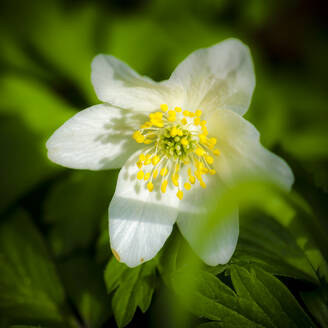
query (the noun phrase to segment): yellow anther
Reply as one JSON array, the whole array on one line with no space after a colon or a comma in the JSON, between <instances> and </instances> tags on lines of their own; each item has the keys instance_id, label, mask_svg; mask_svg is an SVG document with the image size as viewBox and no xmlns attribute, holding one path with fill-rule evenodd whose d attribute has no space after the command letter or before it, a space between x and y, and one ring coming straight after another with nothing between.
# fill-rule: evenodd
<instances>
[{"instance_id":1,"label":"yellow anther","mask_svg":"<svg viewBox=\"0 0 328 328\"><path fill-rule=\"evenodd\" d=\"M177 194L176 194L179 199L182 200L183 196L183 191L179 190L178 190Z\"/></svg>"},{"instance_id":2,"label":"yellow anther","mask_svg":"<svg viewBox=\"0 0 328 328\"><path fill-rule=\"evenodd\" d=\"M158 155L154 155L151 160L153 165L155 166L158 162L159 162L160 158Z\"/></svg>"},{"instance_id":3,"label":"yellow anther","mask_svg":"<svg viewBox=\"0 0 328 328\"><path fill-rule=\"evenodd\" d=\"M183 131L180 129L178 129L178 136L183 136Z\"/></svg>"},{"instance_id":4,"label":"yellow anther","mask_svg":"<svg viewBox=\"0 0 328 328\"><path fill-rule=\"evenodd\" d=\"M135 131L133 135L133 139L134 138L136 142L141 143L143 143L145 139L145 138L141 133L140 131Z\"/></svg>"},{"instance_id":5,"label":"yellow anther","mask_svg":"<svg viewBox=\"0 0 328 328\"><path fill-rule=\"evenodd\" d=\"M137 161L136 164L139 169L143 168L142 167L142 162L141 161Z\"/></svg>"},{"instance_id":6,"label":"yellow anther","mask_svg":"<svg viewBox=\"0 0 328 328\"><path fill-rule=\"evenodd\" d=\"M147 145L152 143L154 141L150 139L146 139L145 141L144 139L144 144L148 144Z\"/></svg>"},{"instance_id":7,"label":"yellow anther","mask_svg":"<svg viewBox=\"0 0 328 328\"><path fill-rule=\"evenodd\" d=\"M187 122L186 118L183 118L181 121L182 124L185 125L187 124Z\"/></svg>"},{"instance_id":8,"label":"yellow anther","mask_svg":"<svg viewBox=\"0 0 328 328\"><path fill-rule=\"evenodd\" d=\"M200 122L201 127L202 126L205 126L207 123L208 122L204 120Z\"/></svg>"},{"instance_id":9,"label":"yellow anther","mask_svg":"<svg viewBox=\"0 0 328 328\"><path fill-rule=\"evenodd\" d=\"M205 152L203 148L198 147L195 151L196 155L201 156L203 156Z\"/></svg>"},{"instance_id":10,"label":"yellow anther","mask_svg":"<svg viewBox=\"0 0 328 328\"><path fill-rule=\"evenodd\" d=\"M168 116L168 118L167 118L169 122L175 122L176 120L176 116Z\"/></svg>"},{"instance_id":11,"label":"yellow anther","mask_svg":"<svg viewBox=\"0 0 328 328\"><path fill-rule=\"evenodd\" d=\"M177 174L173 174L171 180L172 178L172 181L175 186L179 186L179 180L178 182L179 178L179 175Z\"/></svg>"},{"instance_id":12,"label":"yellow anther","mask_svg":"<svg viewBox=\"0 0 328 328\"><path fill-rule=\"evenodd\" d=\"M176 112L173 110L169 110L168 112L168 116L176 116Z\"/></svg>"},{"instance_id":13,"label":"yellow anther","mask_svg":"<svg viewBox=\"0 0 328 328\"><path fill-rule=\"evenodd\" d=\"M155 180L158 175L158 171L156 168L153 172L153 180L154 178Z\"/></svg>"},{"instance_id":14,"label":"yellow anther","mask_svg":"<svg viewBox=\"0 0 328 328\"><path fill-rule=\"evenodd\" d=\"M203 125L202 128L203 135L207 136L208 134L208 133L207 129L205 125Z\"/></svg>"},{"instance_id":15,"label":"yellow anther","mask_svg":"<svg viewBox=\"0 0 328 328\"><path fill-rule=\"evenodd\" d=\"M194 120L194 125L199 125L200 123L200 118L198 117L197 116Z\"/></svg>"},{"instance_id":16,"label":"yellow anther","mask_svg":"<svg viewBox=\"0 0 328 328\"><path fill-rule=\"evenodd\" d=\"M191 118L195 116L196 115L192 112L189 112L189 117L191 117Z\"/></svg>"},{"instance_id":17,"label":"yellow anther","mask_svg":"<svg viewBox=\"0 0 328 328\"><path fill-rule=\"evenodd\" d=\"M209 139L209 142L213 145L215 146L217 142L216 138L213 137Z\"/></svg>"},{"instance_id":18,"label":"yellow anther","mask_svg":"<svg viewBox=\"0 0 328 328\"><path fill-rule=\"evenodd\" d=\"M142 180L144 176L144 173L141 169L137 174L137 178L138 180Z\"/></svg>"},{"instance_id":19,"label":"yellow anther","mask_svg":"<svg viewBox=\"0 0 328 328\"><path fill-rule=\"evenodd\" d=\"M220 151L218 149L214 149L213 152L213 153L215 156L219 156L220 155Z\"/></svg>"},{"instance_id":20,"label":"yellow anther","mask_svg":"<svg viewBox=\"0 0 328 328\"><path fill-rule=\"evenodd\" d=\"M197 109L195 113L196 115L196 116L200 117L202 115L202 111L199 109Z\"/></svg>"},{"instance_id":21,"label":"yellow anther","mask_svg":"<svg viewBox=\"0 0 328 328\"><path fill-rule=\"evenodd\" d=\"M163 194L164 192L165 194L166 190L168 184L168 180L164 180L161 185L161 190Z\"/></svg>"},{"instance_id":22,"label":"yellow anther","mask_svg":"<svg viewBox=\"0 0 328 328\"><path fill-rule=\"evenodd\" d=\"M205 143L207 139L205 135L201 134L198 135L200 143L204 143L203 144Z\"/></svg>"},{"instance_id":23,"label":"yellow anther","mask_svg":"<svg viewBox=\"0 0 328 328\"><path fill-rule=\"evenodd\" d=\"M146 158L145 162L144 160L144 165L149 165L151 163L151 159L150 158Z\"/></svg>"},{"instance_id":24,"label":"yellow anther","mask_svg":"<svg viewBox=\"0 0 328 328\"><path fill-rule=\"evenodd\" d=\"M164 112L166 112L168 109L168 105L167 104L164 104L160 105L161 110Z\"/></svg>"},{"instance_id":25,"label":"yellow anther","mask_svg":"<svg viewBox=\"0 0 328 328\"><path fill-rule=\"evenodd\" d=\"M202 173L200 174L205 174L209 172L208 168L204 167L203 167L200 172Z\"/></svg>"},{"instance_id":26,"label":"yellow anther","mask_svg":"<svg viewBox=\"0 0 328 328\"><path fill-rule=\"evenodd\" d=\"M178 130L175 126L171 128L170 133L171 136L174 137L178 134Z\"/></svg>"},{"instance_id":27,"label":"yellow anther","mask_svg":"<svg viewBox=\"0 0 328 328\"><path fill-rule=\"evenodd\" d=\"M149 121L146 122L142 125L141 126L142 129L150 128L152 125L153 124Z\"/></svg>"},{"instance_id":28,"label":"yellow anther","mask_svg":"<svg viewBox=\"0 0 328 328\"><path fill-rule=\"evenodd\" d=\"M142 152L139 156L139 160L142 161L143 161L147 158L146 157Z\"/></svg>"},{"instance_id":29,"label":"yellow anther","mask_svg":"<svg viewBox=\"0 0 328 328\"><path fill-rule=\"evenodd\" d=\"M196 179L194 176L190 175L189 178L190 183L193 184L195 183Z\"/></svg>"},{"instance_id":30,"label":"yellow anther","mask_svg":"<svg viewBox=\"0 0 328 328\"><path fill-rule=\"evenodd\" d=\"M160 175L162 176L166 176L168 172L168 170L166 167L164 169L163 167L160 171Z\"/></svg>"},{"instance_id":31,"label":"yellow anther","mask_svg":"<svg viewBox=\"0 0 328 328\"><path fill-rule=\"evenodd\" d=\"M207 163L209 164L213 164L214 160L213 157L209 156L206 156L205 158Z\"/></svg>"},{"instance_id":32,"label":"yellow anther","mask_svg":"<svg viewBox=\"0 0 328 328\"><path fill-rule=\"evenodd\" d=\"M186 190L190 190L191 189L191 185L187 182L185 184L184 182L184 187Z\"/></svg>"},{"instance_id":33,"label":"yellow anther","mask_svg":"<svg viewBox=\"0 0 328 328\"><path fill-rule=\"evenodd\" d=\"M147 181L150 177L151 173L149 172L147 172L144 176L144 180Z\"/></svg>"},{"instance_id":34,"label":"yellow anther","mask_svg":"<svg viewBox=\"0 0 328 328\"><path fill-rule=\"evenodd\" d=\"M175 107L175 111L177 112L181 112L182 111L181 107Z\"/></svg>"},{"instance_id":35,"label":"yellow anther","mask_svg":"<svg viewBox=\"0 0 328 328\"><path fill-rule=\"evenodd\" d=\"M206 184L202 179L200 182L200 186L203 188L206 188Z\"/></svg>"},{"instance_id":36,"label":"yellow anther","mask_svg":"<svg viewBox=\"0 0 328 328\"><path fill-rule=\"evenodd\" d=\"M214 169L210 169L209 172L212 176L213 175L217 173L216 172Z\"/></svg>"},{"instance_id":37,"label":"yellow anther","mask_svg":"<svg viewBox=\"0 0 328 328\"><path fill-rule=\"evenodd\" d=\"M196 172L195 170L195 175L198 180L201 181L202 180L201 173L198 169Z\"/></svg>"},{"instance_id":38,"label":"yellow anther","mask_svg":"<svg viewBox=\"0 0 328 328\"><path fill-rule=\"evenodd\" d=\"M148 192L152 192L154 188L154 186L152 182L149 182L147 185L147 189L150 191Z\"/></svg>"},{"instance_id":39,"label":"yellow anther","mask_svg":"<svg viewBox=\"0 0 328 328\"><path fill-rule=\"evenodd\" d=\"M188 117L190 113L188 110L184 110L183 113L184 116Z\"/></svg>"},{"instance_id":40,"label":"yellow anther","mask_svg":"<svg viewBox=\"0 0 328 328\"><path fill-rule=\"evenodd\" d=\"M183 146L187 146L189 143L187 139L188 138L182 138L181 141L180 141Z\"/></svg>"}]
</instances>

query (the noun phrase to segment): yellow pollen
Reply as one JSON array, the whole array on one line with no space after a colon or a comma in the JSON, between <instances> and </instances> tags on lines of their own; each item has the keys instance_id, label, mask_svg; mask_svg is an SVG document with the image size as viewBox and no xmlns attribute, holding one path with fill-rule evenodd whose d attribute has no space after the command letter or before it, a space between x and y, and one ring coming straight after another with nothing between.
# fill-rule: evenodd
<instances>
[{"instance_id":1,"label":"yellow pollen","mask_svg":"<svg viewBox=\"0 0 328 328\"><path fill-rule=\"evenodd\" d=\"M137 143L143 143L145 139L145 138L141 133L140 131L135 131L133 135L133 137Z\"/></svg>"},{"instance_id":2,"label":"yellow pollen","mask_svg":"<svg viewBox=\"0 0 328 328\"><path fill-rule=\"evenodd\" d=\"M191 118L195 116L196 115L192 112L189 112L189 117L191 117Z\"/></svg>"},{"instance_id":3,"label":"yellow pollen","mask_svg":"<svg viewBox=\"0 0 328 328\"><path fill-rule=\"evenodd\" d=\"M196 113L195 111L196 116L200 117L202 114L202 112L199 108L197 111L196 109Z\"/></svg>"},{"instance_id":4,"label":"yellow pollen","mask_svg":"<svg viewBox=\"0 0 328 328\"><path fill-rule=\"evenodd\" d=\"M187 122L186 118L183 118L181 121L182 124L185 125L187 124Z\"/></svg>"},{"instance_id":5,"label":"yellow pollen","mask_svg":"<svg viewBox=\"0 0 328 328\"><path fill-rule=\"evenodd\" d=\"M199 147L195 150L196 155L201 156L203 156L205 152L204 149L203 149Z\"/></svg>"},{"instance_id":6,"label":"yellow pollen","mask_svg":"<svg viewBox=\"0 0 328 328\"><path fill-rule=\"evenodd\" d=\"M142 167L142 162L141 161L137 161L137 163L136 163L138 168L141 169Z\"/></svg>"},{"instance_id":7,"label":"yellow pollen","mask_svg":"<svg viewBox=\"0 0 328 328\"><path fill-rule=\"evenodd\" d=\"M147 181L150 177L151 173L149 172L147 172L144 176L144 180Z\"/></svg>"},{"instance_id":8,"label":"yellow pollen","mask_svg":"<svg viewBox=\"0 0 328 328\"><path fill-rule=\"evenodd\" d=\"M167 104L164 104L160 105L161 110L164 112L166 112L168 109L168 105Z\"/></svg>"},{"instance_id":9,"label":"yellow pollen","mask_svg":"<svg viewBox=\"0 0 328 328\"><path fill-rule=\"evenodd\" d=\"M159 161L160 159L158 155L154 155L152 158L152 160L151 160L153 165L155 166Z\"/></svg>"},{"instance_id":10,"label":"yellow pollen","mask_svg":"<svg viewBox=\"0 0 328 328\"><path fill-rule=\"evenodd\" d=\"M162 183L161 188L162 193L165 193L166 191L167 186L168 184L168 180L164 180Z\"/></svg>"},{"instance_id":11,"label":"yellow pollen","mask_svg":"<svg viewBox=\"0 0 328 328\"><path fill-rule=\"evenodd\" d=\"M204 120L200 122L201 127L202 126L204 126L208 123Z\"/></svg>"},{"instance_id":12,"label":"yellow pollen","mask_svg":"<svg viewBox=\"0 0 328 328\"><path fill-rule=\"evenodd\" d=\"M154 188L154 186L152 182L149 182L147 185L147 189L150 191L148 192L152 192Z\"/></svg>"},{"instance_id":13,"label":"yellow pollen","mask_svg":"<svg viewBox=\"0 0 328 328\"><path fill-rule=\"evenodd\" d=\"M194 184L196 180L194 176L190 175L192 176L189 176L189 180L191 184Z\"/></svg>"},{"instance_id":14,"label":"yellow pollen","mask_svg":"<svg viewBox=\"0 0 328 328\"><path fill-rule=\"evenodd\" d=\"M214 160L213 157L209 156L206 156L205 158L208 164L213 164Z\"/></svg>"},{"instance_id":15,"label":"yellow pollen","mask_svg":"<svg viewBox=\"0 0 328 328\"><path fill-rule=\"evenodd\" d=\"M175 111L177 112L181 112L182 111L181 107L175 107Z\"/></svg>"},{"instance_id":16,"label":"yellow pollen","mask_svg":"<svg viewBox=\"0 0 328 328\"><path fill-rule=\"evenodd\" d=\"M220 151L218 149L214 149L213 152L213 153L215 156L219 156L220 155Z\"/></svg>"},{"instance_id":17,"label":"yellow pollen","mask_svg":"<svg viewBox=\"0 0 328 328\"><path fill-rule=\"evenodd\" d=\"M158 175L158 171L156 168L153 172L153 176L152 174L153 178L153 180L154 178L155 180Z\"/></svg>"},{"instance_id":18,"label":"yellow pollen","mask_svg":"<svg viewBox=\"0 0 328 328\"><path fill-rule=\"evenodd\" d=\"M191 186L187 181L184 185L184 187L186 190L190 190L191 188Z\"/></svg>"},{"instance_id":19,"label":"yellow pollen","mask_svg":"<svg viewBox=\"0 0 328 328\"><path fill-rule=\"evenodd\" d=\"M184 110L183 113L184 116L188 117L190 112L188 110Z\"/></svg>"},{"instance_id":20,"label":"yellow pollen","mask_svg":"<svg viewBox=\"0 0 328 328\"><path fill-rule=\"evenodd\" d=\"M149 165L151 163L151 159L149 158L148 158L144 161L144 165Z\"/></svg>"},{"instance_id":21,"label":"yellow pollen","mask_svg":"<svg viewBox=\"0 0 328 328\"><path fill-rule=\"evenodd\" d=\"M194 125L199 125L200 123L200 118L198 117L197 116L194 120Z\"/></svg>"},{"instance_id":22,"label":"yellow pollen","mask_svg":"<svg viewBox=\"0 0 328 328\"><path fill-rule=\"evenodd\" d=\"M172 177L172 181L175 186L179 186L179 181L178 183L179 177L179 175L178 174L174 174Z\"/></svg>"},{"instance_id":23,"label":"yellow pollen","mask_svg":"<svg viewBox=\"0 0 328 328\"><path fill-rule=\"evenodd\" d=\"M160 172L161 177L162 176L166 176L168 172L168 170L165 166L165 168L162 168Z\"/></svg>"},{"instance_id":24,"label":"yellow pollen","mask_svg":"<svg viewBox=\"0 0 328 328\"><path fill-rule=\"evenodd\" d=\"M181 142L182 145L187 146L189 143L187 139L186 138L182 138L180 142Z\"/></svg>"},{"instance_id":25,"label":"yellow pollen","mask_svg":"<svg viewBox=\"0 0 328 328\"><path fill-rule=\"evenodd\" d=\"M183 196L183 191L179 190L178 190L177 194L176 194L179 199L182 200Z\"/></svg>"},{"instance_id":26,"label":"yellow pollen","mask_svg":"<svg viewBox=\"0 0 328 328\"><path fill-rule=\"evenodd\" d=\"M201 134L198 135L200 143L204 143L203 144L205 143L207 139L205 135Z\"/></svg>"},{"instance_id":27,"label":"yellow pollen","mask_svg":"<svg viewBox=\"0 0 328 328\"><path fill-rule=\"evenodd\" d=\"M146 157L142 152L139 156L139 160L142 161L143 161L147 158Z\"/></svg>"},{"instance_id":28,"label":"yellow pollen","mask_svg":"<svg viewBox=\"0 0 328 328\"><path fill-rule=\"evenodd\" d=\"M178 134L178 130L175 126L171 128L170 133L171 136L174 137Z\"/></svg>"},{"instance_id":29,"label":"yellow pollen","mask_svg":"<svg viewBox=\"0 0 328 328\"><path fill-rule=\"evenodd\" d=\"M144 173L141 169L137 174L137 178L138 180L142 180L144 176Z\"/></svg>"}]
</instances>

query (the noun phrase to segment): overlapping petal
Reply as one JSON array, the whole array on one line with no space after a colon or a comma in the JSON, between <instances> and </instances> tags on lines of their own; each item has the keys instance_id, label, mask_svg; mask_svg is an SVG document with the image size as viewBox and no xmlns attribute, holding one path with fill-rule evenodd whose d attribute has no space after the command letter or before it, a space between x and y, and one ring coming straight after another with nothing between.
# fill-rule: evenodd
<instances>
[{"instance_id":1,"label":"overlapping petal","mask_svg":"<svg viewBox=\"0 0 328 328\"><path fill-rule=\"evenodd\" d=\"M153 111L159 109L160 105L165 103L174 106L174 99L178 100L181 94L180 87L172 83L164 82L158 83L147 77L140 75L126 64L112 56L106 55L97 55L92 62L92 73L91 77L94 88L98 98L102 101L118 107L140 111L147 112Z\"/></svg>"},{"instance_id":2,"label":"overlapping petal","mask_svg":"<svg viewBox=\"0 0 328 328\"><path fill-rule=\"evenodd\" d=\"M214 218L211 214L211 208L216 205L220 198L220 194L226 187L222 182L217 175L209 177L204 177L207 186L204 190L199 184L194 186L185 196L180 205L180 212L177 221L177 223L181 232L195 252L206 264L214 266L220 264L224 264L228 262L233 254L237 243L239 231L239 227L238 210L236 209L224 215L217 213Z\"/></svg>"},{"instance_id":3,"label":"overlapping petal","mask_svg":"<svg viewBox=\"0 0 328 328\"><path fill-rule=\"evenodd\" d=\"M121 170L118 178L117 187L109 208L109 226L111 247L118 258L129 266L133 267L138 265L153 258L162 247L164 243L170 234L178 213L179 200L176 196L172 189L168 188L167 193L163 195L157 185L153 180L155 187L153 192L149 192L146 188L146 181L136 179L138 168L136 164L140 152L134 153Z\"/></svg>"},{"instance_id":4,"label":"overlapping petal","mask_svg":"<svg viewBox=\"0 0 328 328\"><path fill-rule=\"evenodd\" d=\"M69 120L58 129L54 133L47 142L48 156L53 162L70 168L95 170L121 168L131 154L137 150L139 146L132 138L133 131L146 119L143 114L112 107L104 104L90 107L78 113Z\"/></svg>"},{"instance_id":5,"label":"overlapping petal","mask_svg":"<svg viewBox=\"0 0 328 328\"><path fill-rule=\"evenodd\" d=\"M226 183L230 183L243 176L261 177L269 180L288 190L290 189L294 181L294 177L290 168L285 161L262 146L260 142L260 134L252 124L234 112L226 110L211 111L208 121L208 129L209 133L217 138L217 147L221 151L221 155L213 162L218 173Z\"/></svg>"},{"instance_id":6,"label":"overlapping petal","mask_svg":"<svg viewBox=\"0 0 328 328\"><path fill-rule=\"evenodd\" d=\"M208 108L228 109L242 115L248 110L255 84L255 76L251 56L248 47L238 40L234 39L228 39L211 47L197 50L189 55L176 69L171 76L170 81L181 86L184 90L184 107L193 110L199 108L206 110Z\"/></svg>"}]
</instances>

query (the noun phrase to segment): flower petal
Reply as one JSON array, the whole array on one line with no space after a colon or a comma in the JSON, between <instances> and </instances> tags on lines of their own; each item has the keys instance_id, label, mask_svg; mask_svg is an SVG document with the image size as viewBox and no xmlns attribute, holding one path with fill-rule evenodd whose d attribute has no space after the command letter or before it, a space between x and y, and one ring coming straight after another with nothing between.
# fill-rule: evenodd
<instances>
[{"instance_id":1,"label":"flower petal","mask_svg":"<svg viewBox=\"0 0 328 328\"><path fill-rule=\"evenodd\" d=\"M220 150L221 154L214 162L215 167L224 182L229 184L242 176L250 176L264 178L277 184L281 187L289 190L294 181L294 177L292 171L285 161L262 146L260 142L260 135L256 128L249 122L234 112L227 110L220 110L212 112L208 119L208 128L209 134L217 138L217 143L216 147Z\"/></svg>"},{"instance_id":2,"label":"flower petal","mask_svg":"<svg viewBox=\"0 0 328 328\"><path fill-rule=\"evenodd\" d=\"M195 109L200 108L204 110L207 108L229 109L241 115L245 113L249 106L255 85L255 76L251 56L248 47L236 39L228 39L211 47L197 50L189 55L176 69L171 76L170 81L182 85L185 90L185 102L184 107L188 109Z\"/></svg>"},{"instance_id":3,"label":"flower petal","mask_svg":"<svg viewBox=\"0 0 328 328\"><path fill-rule=\"evenodd\" d=\"M199 185L195 185L185 196L180 206L180 212L177 221L180 231L193 249L206 264L214 266L220 264L224 264L228 262L233 254L238 240L239 228L238 211L236 210L222 217L218 216L214 224L209 220L213 220L213 212L211 215L209 209L218 201L220 194L225 187L217 175L203 178L207 185L206 189L201 188Z\"/></svg>"},{"instance_id":4,"label":"flower petal","mask_svg":"<svg viewBox=\"0 0 328 328\"><path fill-rule=\"evenodd\" d=\"M175 194L174 190L168 188L166 194L161 194L154 180L153 182L155 186L153 192L149 192L146 188L147 181L137 180L136 176L138 171L136 164L140 151L131 156L120 172L118 179L117 187L109 208L109 221L110 241L113 252L120 261L126 263L130 268L138 265L153 258L162 247L171 232L177 216L178 212L179 201Z\"/></svg>"},{"instance_id":5,"label":"flower petal","mask_svg":"<svg viewBox=\"0 0 328 328\"><path fill-rule=\"evenodd\" d=\"M95 105L84 110L78 113L56 130L47 142L48 156L53 162L70 168L95 170L119 168L124 164L128 157L140 147L132 137L133 132L145 119L144 115L121 109L105 105Z\"/></svg>"},{"instance_id":6,"label":"flower petal","mask_svg":"<svg viewBox=\"0 0 328 328\"><path fill-rule=\"evenodd\" d=\"M176 90L173 86L169 87L167 82L157 83L147 77L141 76L126 64L112 56L106 55L97 55L92 62L92 70L91 79L97 96L100 100L122 108L131 109L148 112L158 109L161 104L166 104L171 102L170 98L174 97Z\"/></svg>"}]
</instances>

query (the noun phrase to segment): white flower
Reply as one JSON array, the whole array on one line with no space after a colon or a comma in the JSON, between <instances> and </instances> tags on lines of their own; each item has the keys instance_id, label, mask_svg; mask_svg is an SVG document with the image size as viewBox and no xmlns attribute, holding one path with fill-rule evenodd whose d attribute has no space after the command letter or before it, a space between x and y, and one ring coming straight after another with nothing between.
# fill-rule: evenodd
<instances>
[{"instance_id":1,"label":"white flower","mask_svg":"<svg viewBox=\"0 0 328 328\"><path fill-rule=\"evenodd\" d=\"M235 249L239 231L237 210L222 222L207 236L206 247L200 248L196 246L195 227L207 219L206 201L219 198L217 194L242 174L264 175L288 190L293 182L293 175L287 164L260 144L258 130L241 116L248 110L255 84L252 60L248 48L238 40L228 39L209 48L197 50L187 57L176 69L168 80L158 83L146 77L141 76L124 63L111 56L97 55L92 63L92 82L98 97L103 103L81 111L59 128L47 142L48 156L53 161L69 168L97 170L121 168L115 193L109 207L109 225L111 246L117 259L132 267L153 258L161 248L170 234L176 221L181 232L198 255L209 265L223 264L229 261Z\"/></svg>"}]
</instances>

